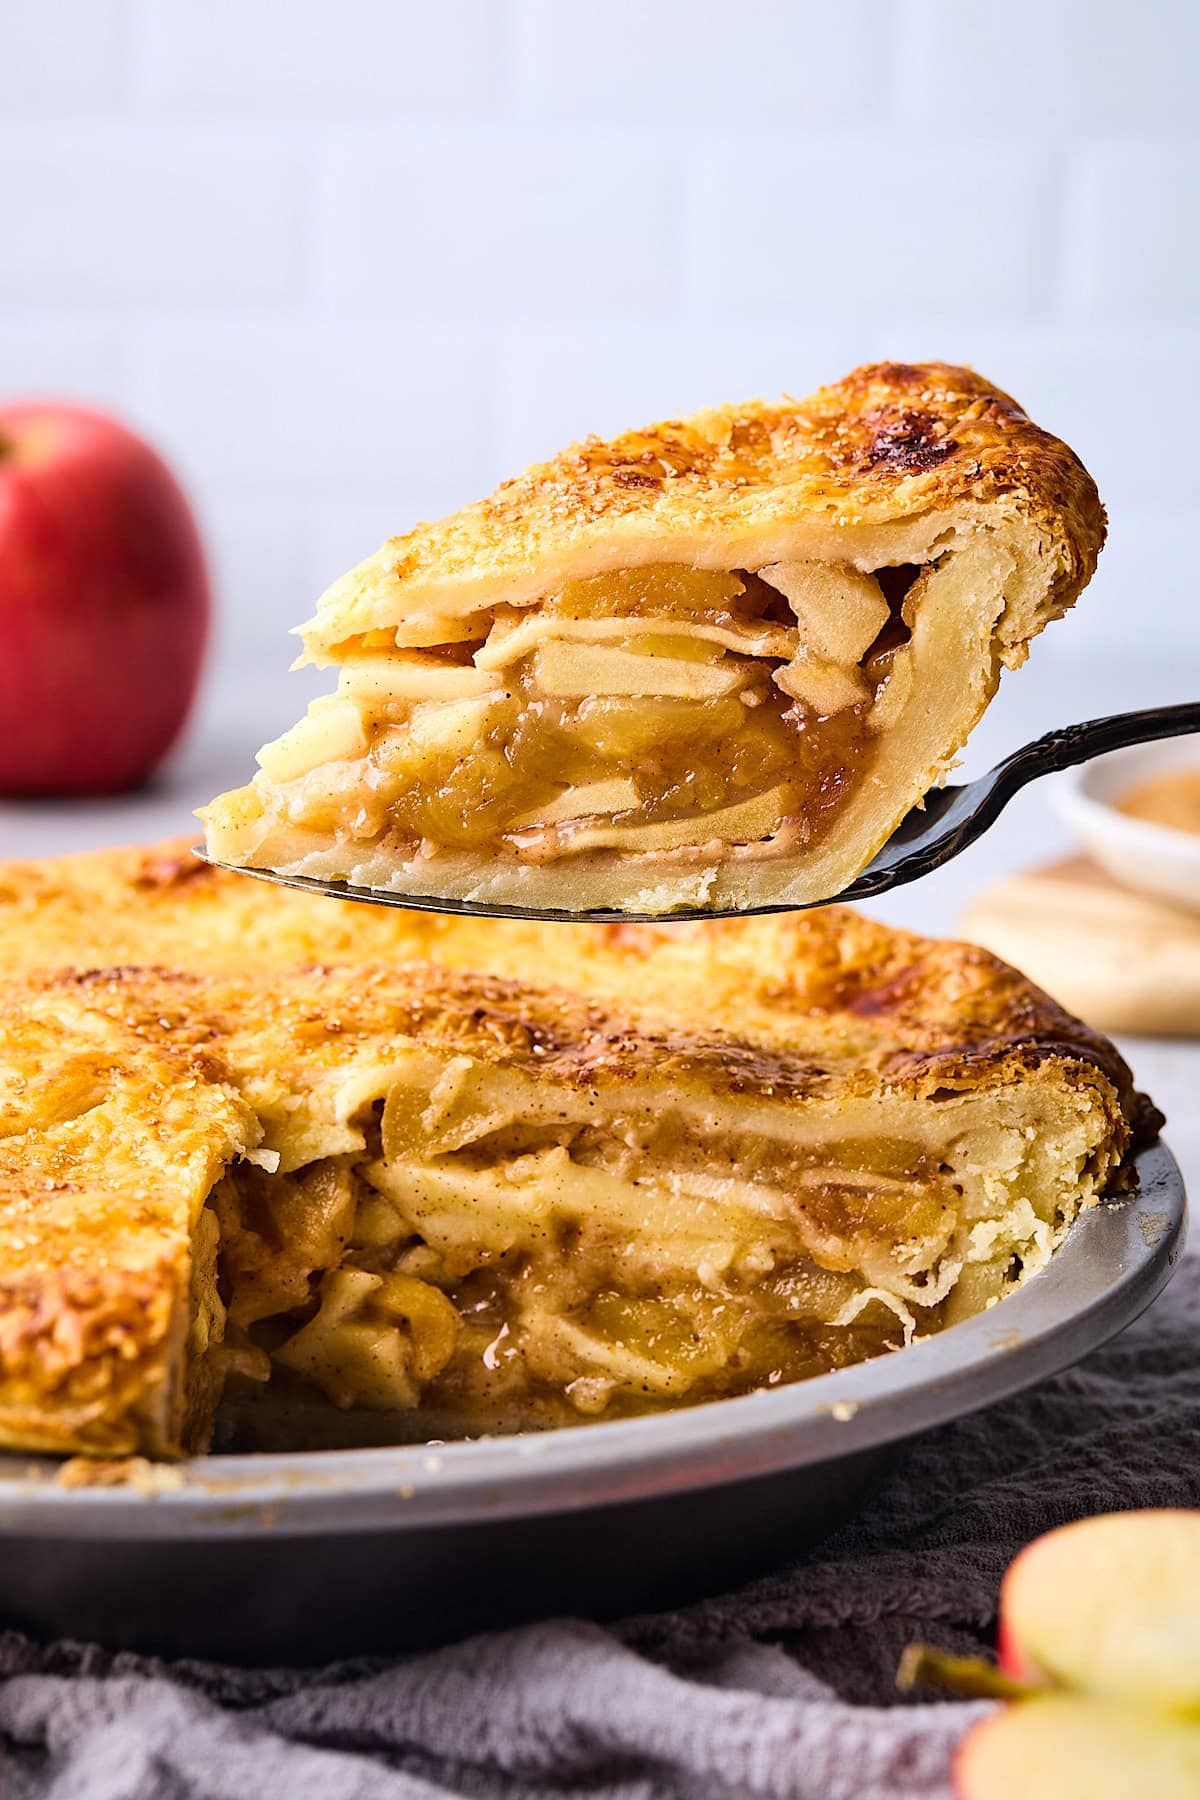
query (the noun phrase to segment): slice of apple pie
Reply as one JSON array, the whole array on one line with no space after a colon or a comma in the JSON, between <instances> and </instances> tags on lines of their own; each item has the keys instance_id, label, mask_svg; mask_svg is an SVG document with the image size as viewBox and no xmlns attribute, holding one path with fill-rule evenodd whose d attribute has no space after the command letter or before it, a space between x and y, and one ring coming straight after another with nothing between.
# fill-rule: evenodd
<instances>
[{"instance_id":1,"label":"slice of apple pie","mask_svg":"<svg viewBox=\"0 0 1200 1800\"><path fill-rule=\"evenodd\" d=\"M261 751L254 782L213 802L204 813L209 854L224 862L422 895L536 906L640 911L812 902L842 891L948 767L995 691L1001 668L1023 662L1031 638L1072 604L1093 571L1105 524L1095 485L1067 446L1032 424L1012 400L963 368L885 364L863 369L805 401L725 407L606 441L590 440L502 485L490 499L394 540L329 590L303 634L307 661L340 666L337 693L315 700L304 720Z\"/></svg>"},{"instance_id":2,"label":"slice of apple pie","mask_svg":"<svg viewBox=\"0 0 1200 1800\"><path fill-rule=\"evenodd\" d=\"M403 962L404 930L339 967L291 964L331 903L295 896L253 976L220 967L274 910L256 884L202 870L194 892L146 893L142 954L188 949L187 919L195 926L195 967L13 971L0 984L0 1443L34 1450L169 1454L206 1444L218 1404L270 1440L302 1445L350 1436L424 1437L562 1423L729 1395L835 1368L975 1314L1045 1263L1073 1219L1118 1171L1136 1113L1128 1073L1115 1051L986 953L900 934L844 910L723 925L518 928L495 936L498 960L538 966L540 940L564 972L571 938L588 993L447 967L479 926L438 937L439 962ZM80 859L79 872L13 870L4 916L29 902L29 923L105 878L98 859ZM139 918L136 886L116 921L133 929ZM226 893L235 931L217 929Z\"/></svg>"}]
</instances>

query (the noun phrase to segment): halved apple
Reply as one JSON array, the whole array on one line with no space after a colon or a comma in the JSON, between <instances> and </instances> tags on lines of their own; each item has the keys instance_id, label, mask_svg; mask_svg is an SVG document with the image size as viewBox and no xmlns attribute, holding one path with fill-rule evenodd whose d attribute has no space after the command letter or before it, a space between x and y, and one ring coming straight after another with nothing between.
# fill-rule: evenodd
<instances>
[{"instance_id":1,"label":"halved apple","mask_svg":"<svg viewBox=\"0 0 1200 1800\"><path fill-rule=\"evenodd\" d=\"M1127 1700L1163 1710L1200 1713L1200 1510L1142 1510L1094 1517L1060 1528L1036 1540L1013 1561L1001 1587L998 1656L1002 1668L1017 1680Z\"/></svg>"},{"instance_id":2,"label":"halved apple","mask_svg":"<svg viewBox=\"0 0 1200 1800\"><path fill-rule=\"evenodd\" d=\"M948 1656L921 1644L909 1647L897 1678L901 1688L928 1682L963 1693L1013 1702L971 1729L953 1764L956 1800L1200 1800L1200 1511L1165 1509L1111 1514L1083 1520L1041 1536L1015 1559L1004 1578L1000 1594L999 1665Z\"/></svg>"},{"instance_id":3,"label":"halved apple","mask_svg":"<svg viewBox=\"0 0 1200 1800\"><path fill-rule=\"evenodd\" d=\"M957 1800L1196 1800L1200 1794L1200 1725L1155 1714L1143 1708L1106 1703L1074 1695L1047 1695L1007 1707L973 1727L963 1739L953 1765L953 1790Z\"/></svg>"}]
</instances>

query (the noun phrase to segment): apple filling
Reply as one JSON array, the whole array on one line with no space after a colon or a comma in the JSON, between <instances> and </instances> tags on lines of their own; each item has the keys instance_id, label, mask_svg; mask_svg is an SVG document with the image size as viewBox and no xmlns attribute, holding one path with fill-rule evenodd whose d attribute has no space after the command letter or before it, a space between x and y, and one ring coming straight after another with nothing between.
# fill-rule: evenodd
<instances>
[{"instance_id":1,"label":"apple filling","mask_svg":"<svg viewBox=\"0 0 1200 1800\"><path fill-rule=\"evenodd\" d=\"M360 1120L366 1148L280 1172L237 1162L209 1197L220 1235L217 1283L225 1321L212 1346L242 1406L262 1383L311 1431L303 1401L348 1412L421 1415L391 1425L400 1435L525 1428L707 1399L812 1376L900 1345L981 1310L1047 1258L1078 1203L1080 1145L1029 1133L1019 1097L961 1098L947 1146L931 1149L919 1105L850 1104L833 1138L818 1121L790 1129L765 1106L720 1107L717 1129L673 1102L627 1099L612 1117L583 1089L544 1093L505 1072L414 1052L402 1074Z\"/></svg>"},{"instance_id":2,"label":"apple filling","mask_svg":"<svg viewBox=\"0 0 1200 1800\"><path fill-rule=\"evenodd\" d=\"M707 572L670 564L571 582L533 609L497 606L484 618L440 621L441 641L431 646L428 621L347 643L337 693L314 701L304 721L262 750L254 784L214 802L206 812L210 849L224 861L294 865L337 844L348 868L379 850L398 858L489 852L535 862L592 853L719 857L735 846L810 845L822 839L854 788L868 779L879 735L905 697L907 622L901 610L920 572L912 567L869 575L847 568L792 562L752 572Z\"/></svg>"}]
</instances>

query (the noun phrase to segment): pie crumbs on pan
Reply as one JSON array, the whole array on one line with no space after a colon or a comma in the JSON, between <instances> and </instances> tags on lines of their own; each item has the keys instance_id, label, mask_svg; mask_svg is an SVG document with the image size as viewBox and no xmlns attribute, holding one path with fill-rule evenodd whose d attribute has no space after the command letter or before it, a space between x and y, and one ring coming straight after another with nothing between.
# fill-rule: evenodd
<instances>
[{"instance_id":1,"label":"pie crumbs on pan","mask_svg":"<svg viewBox=\"0 0 1200 1800\"><path fill-rule=\"evenodd\" d=\"M289 1419L325 1442L348 1420L395 1437L440 1436L613 1417L792 1380L876 1353L980 1311L1045 1263L1075 1216L1113 1181L1139 1115L1128 1072L1115 1050L989 953L897 932L843 909L734 922L566 927L429 918L284 892L192 862L179 844L0 867L0 1439L22 1449L163 1457L206 1445L219 1407L268 1435Z\"/></svg>"}]
</instances>

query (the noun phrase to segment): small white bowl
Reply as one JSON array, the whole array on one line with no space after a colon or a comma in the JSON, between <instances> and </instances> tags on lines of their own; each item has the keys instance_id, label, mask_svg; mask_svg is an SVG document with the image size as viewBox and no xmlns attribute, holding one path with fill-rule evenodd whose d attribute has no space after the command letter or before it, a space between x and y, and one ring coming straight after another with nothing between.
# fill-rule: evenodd
<instances>
[{"instance_id":1,"label":"small white bowl","mask_svg":"<svg viewBox=\"0 0 1200 1800\"><path fill-rule=\"evenodd\" d=\"M1167 899L1194 912L1200 912L1200 835L1135 818L1119 811L1115 802L1144 780L1167 770L1189 766L1200 769L1200 737L1192 736L1116 751L1065 773L1056 786L1055 799L1059 815L1072 827L1097 862L1118 882Z\"/></svg>"}]
</instances>

